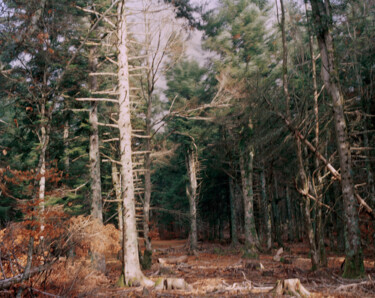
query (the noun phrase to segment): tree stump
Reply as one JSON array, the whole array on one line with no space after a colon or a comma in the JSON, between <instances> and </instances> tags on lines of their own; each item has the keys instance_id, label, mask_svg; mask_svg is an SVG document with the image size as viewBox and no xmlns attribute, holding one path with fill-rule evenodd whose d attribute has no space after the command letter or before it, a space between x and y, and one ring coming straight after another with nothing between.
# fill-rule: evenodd
<instances>
[{"instance_id":1,"label":"tree stump","mask_svg":"<svg viewBox=\"0 0 375 298\"><path fill-rule=\"evenodd\" d=\"M271 291L271 293L273 293L278 296L281 295L290 295L298 297L310 297L311 293L302 285L299 279L287 279L283 281L277 281L276 285Z\"/></svg>"}]
</instances>

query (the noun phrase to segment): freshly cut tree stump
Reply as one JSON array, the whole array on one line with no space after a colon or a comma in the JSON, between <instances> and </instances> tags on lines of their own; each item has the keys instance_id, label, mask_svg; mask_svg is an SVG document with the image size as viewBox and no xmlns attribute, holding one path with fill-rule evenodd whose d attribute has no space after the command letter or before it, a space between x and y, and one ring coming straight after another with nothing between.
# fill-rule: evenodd
<instances>
[{"instance_id":1,"label":"freshly cut tree stump","mask_svg":"<svg viewBox=\"0 0 375 298\"><path fill-rule=\"evenodd\" d=\"M187 261L188 257L189 256L184 255L184 256L177 257L163 258L159 258L158 261L161 265L168 264L174 264L183 263Z\"/></svg>"},{"instance_id":2,"label":"freshly cut tree stump","mask_svg":"<svg viewBox=\"0 0 375 298\"><path fill-rule=\"evenodd\" d=\"M302 285L299 279L287 279L283 281L277 281L276 285L271 291L271 293L273 293L278 296L281 295L293 295L297 297L310 297L311 293Z\"/></svg>"}]
</instances>

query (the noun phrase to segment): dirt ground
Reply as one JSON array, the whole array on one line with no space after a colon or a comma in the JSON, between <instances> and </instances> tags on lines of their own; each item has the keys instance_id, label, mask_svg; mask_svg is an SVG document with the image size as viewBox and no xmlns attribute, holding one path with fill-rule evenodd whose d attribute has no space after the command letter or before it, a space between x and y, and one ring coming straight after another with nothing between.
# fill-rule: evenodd
<instances>
[{"instance_id":1,"label":"dirt ground","mask_svg":"<svg viewBox=\"0 0 375 298\"><path fill-rule=\"evenodd\" d=\"M158 262L158 258L167 258L177 256L187 255L187 240L172 240L166 241L158 240L153 242L153 264L151 269L144 272L148 277L155 281L161 277L183 278L193 288L189 291L183 290L165 290L157 291L145 289L140 287L122 289L111 287L97 293L97 296L106 297L273 297L269 292L278 280L298 278L304 287L312 293L314 297L375 297L375 257L368 252L365 263L366 273L366 278L361 280L348 280L341 277L341 267L344 257L328 253L328 268L312 272L310 270L311 265L309 257L307 244L299 243L287 247L282 255L281 261L277 262L272 259L277 250L275 249L269 254L261 254L258 261L243 259L241 249L222 245L218 243L201 243L197 255L188 255L187 261L179 264L161 266ZM108 276L114 286L120 274L121 265L118 260L114 259L107 262ZM259 262L264 268L259 268Z\"/></svg>"}]
</instances>

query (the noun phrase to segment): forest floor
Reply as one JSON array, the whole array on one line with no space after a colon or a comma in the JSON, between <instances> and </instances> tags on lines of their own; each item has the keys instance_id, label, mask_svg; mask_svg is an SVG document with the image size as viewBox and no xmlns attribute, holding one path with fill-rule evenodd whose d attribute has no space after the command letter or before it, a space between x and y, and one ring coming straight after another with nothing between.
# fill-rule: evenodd
<instances>
[{"instance_id":1,"label":"forest floor","mask_svg":"<svg viewBox=\"0 0 375 298\"><path fill-rule=\"evenodd\" d=\"M188 254L186 240L171 240L165 241L157 240L152 242L154 251L153 256L153 264L151 269L144 271L147 276L155 281L161 277L167 278L183 278L191 286L191 290L167 290L155 291L138 287L122 289L113 287L103 288L96 292L94 296L103 297L216 297L273 297L268 291L280 280L295 278L300 279L302 285L316 297L375 297L375 260L373 252L365 252L365 258L366 278L359 280L350 280L341 278L341 265L344 259L343 255L328 253L328 268L311 272L311 264L308 254L308 246L304 243L297 243L287 246L279 262L272 259L277 250L275 249L269 254L261 254L258 261L242 259L242 253L240 249L215 243L201 243L197 255L189 255L187 261L169 265L162 265L158 264L158 258L167 258L180 256ZM107 276L113 286L121 273L121 262L115 259L107 261ZM262 264L264 268L259 268L258 263Z\"/></svg>"}]
</instances>

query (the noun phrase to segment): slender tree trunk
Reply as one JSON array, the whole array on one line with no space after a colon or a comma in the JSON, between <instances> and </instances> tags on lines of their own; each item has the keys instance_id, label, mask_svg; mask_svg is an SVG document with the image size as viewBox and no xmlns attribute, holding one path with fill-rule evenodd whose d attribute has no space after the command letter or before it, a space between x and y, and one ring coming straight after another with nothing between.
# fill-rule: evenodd
<instances>
[{"instance_id":1,"label":"slender tree trunk","mask_svg":"<svg viewBox=\"0 0 375 298\"><path fill-rule=\"evenodd\" d=\"M152 252L152 248L151 241L149 234L150 212L151 190L152 192L151 175L151 161L150 154L146 152L145 159L145 196L143 208L144 213L143 222L144 236L145 246L147 251ZM149 145L150 140L145 141L149 144L146 146L146 151L149 151L150 145Z\"/></svg>"},{"instance_id":2,"label":"slender tree trunk","mask_svg":"<svg viewBox=\"0 0 375 298\"><path fill-rule=\"evenodd\" d=\"M278 204L279 199L278 188L278 182L277 177L278 176L274 175L274 188L275 194L272 203L273 223L274 229L275 237L274 237L280 248L281 246L282 248L283 244L281 234L281 225L280 214Z\"/></svg>"},{"instance_id":3,"label":"slender tree trunk","mask_svg":"<svg viewBox=\"0 0 375 298\"><path fill-rule=\"evenodd\" d=\"M89 120L91 125L89 157L90 165L91 189L91 213L92 217L98 220L103 223L102 199L101 188L100 158L99 145L98 117L98 102L91 102L91 106L89 114ZM90 71L95 72L97 67L97 58L93 55L95 55L95 49L90 49L89 63L90 65ZM96 91L98 87L97 80L97 76L91 76L89 82L91 92Z\"/></svg>"},{"instance_id":4,"label":"slender tree trunk","mask_svg":"<svg viewBox=\"0 0 375 298\"><path fill-rule=\"evenodd\" d=\"M64 145L64 165L65 173L68 174L70 169L69 149L69 120L66 120L64 124L64 131L63 135Z\"/></svg>"},{"instance_id":5,"label":"slender tree trunk","mask_svg":"<svg viewBox=\"0 0 375 298\"><path fill-rule=\"evenodd\" d=\"M187 196L189 200L190 212L190 247L193 252L197 250L197 213L196 209L197 191L198 186L197 181L197 152L193 149L188 149L186 156L186 165L189 179L189 183L186 186L186 190Z\"/></svg>"},{"instance_id":6,"label":"slender tree trunk","mask_svg":"<svg viewBox=\"0 0 375 298\"><path fill-rule=\"evenodd\" d=\"M322 65L322 70L321 75L327 91L330 95L332 99L336 139L341 172L341 184L343 199L345 217L346 251L346 256L343 277L356 278L364 275L364 269L363 256L360 239L360 235L358 213L358 204L355 197L354 190L354 186L351 175L352 169L349 139L344 111L344 99L340 87L339 78L334 58L334 50L333 39L330 30L331 15L329 10L330 4L328 0L311 0L313 15L313 20L315 24L318 43L320 50Z\"/></svg>"},{"instance_id":7,"label":"slender tree trunk","mask_svg":"<svg viewBox=\"0 0 375 298\"><path fill-rule=\"evenodd\" d=\"M146 105L146 120L145 118L146 126L146 135L151 137L152 122L152 97L154 89L155 83L155 66L153 62L151 62L148 56L151 54L150 48L151 44L151 26L149 18L147 18L147 12L145 12L143 18L144 16L145 30L145 42L146 48L145 48L147 71L147 78ZM145 246L149 256L152 254L152 249L151 240L149 236L150 209L151 195L152 190L151 175L151 160L150 156L151 146L151 139L147 138L145 141L145 148L146 152L145 157L145 190L143 210L144 211L143 224Z\"/></svg>"},{"instance_id":8,"label":"slender tree trunk","mask_svg":"<svg viewBox=\"0 0 375 298\"><path fill-rule=\"evenodd\" d=\"M322 208L321 204L323 199L322 188L322 183L323 183L320 169L319 171L320 163L319 157L315 156L314 161L316 171L315 188L314 190L317 201L315 205L316 213L316 233L315 231L316 244L319 254L319 264L322 268L327 266L327 260L325 247L324 242L324 231L322 213ZM314 53L313 42L313 36L311 35L309 29L309 47L310 51L312 68L313 90L314 111L315 121L315 128L314 126L315 134L315 148L319 149L319 135L320 131L319 122L319 105L318 101L319 97L317 82L316 67L316 58ZM307 10L306 1L305 3L306 12Z\"/></svg>"},{"instance_id":9,"label":"slender tree trunk","mask_svg":"<svg viewBox=\"0 0 375 298\"><path fill-rule=\"evenodd\" d=\"M40 179L39 180L39 192L38 194L40 210L39 216L40 220L40 232L43 233L45 227L44 224L45 199L46 183L46 154L49 142L50 122L46 116L46 107L45 100L46 99L42 98L41 111L41 132L40 136L41 152L39 157L39 161L38 166ZM45 238L42 234L41 239Z\"/></svg>"},{"instance_id":10,"label":"slender tree trunk","mask_svg":"<svg viewBox=\"0 0 375 298\"><path fill-rule=\"evenodd\" d=\"M288 53L286 40L285 21L285 12L283 0L280 0L281 12L281 27L282 35L283 57L283 62L282 66L283 78L283 89L285 98L286 110L286 116L289 121L290 119L290 96L288 86Z\"/></svg>"},{"instance_id":11,"label":"slender tree trunk","mask_svg":"<svg viewBox=\"0 0 375 298\"><path fill-rule=\"evenodd\" d=\"M317 250L314 231L311 218L311 205L310 198L306 195L303 196L304 202L304 213L306 233L307 234L310 248L310 252L312 265L312 270L316 270L319 266L320 262L319 259L319 255ZM309 187L308 182L304 168L303 160L302 155L301 142L299 138L296 138L297 145L298 147L297 154L299 166L299 172L300 170L299 176L301 180L302 190L301 188L302 193L307 194L309 191Z\"/></svg>"},{"instance_id":12,"label":"slender tree trunk","mask_svg":"<svg viewBox=\"0 0 375 298\"><path fill-rule=\"evenodd\" d=\"M268 201L267 191L266 186L265 172L263 167L261 168L260 177L262 197L262 199L261 203L263 215L264 237L265 242L267 250L269 251L272 247L272 237L271 233L272 229L271 222L270 209L270 205Z\"/></svg>"},{"instance_id":13,"label":"slender tree trunk","mask_svg":"<svg viewBox=\"0 0 375 298\"><path fill-rule=\"evenodd\" d=\"M233 246L237 246L238 244L237 222L237 214L235 198L235 188L233 178L229 177L229 184L230 204L230 209L231 229L231 242Z\"/></svg>"},{"instance_id":14,"label":"slender tree trunk","mask_svg":"<svg viewBox=\"0 0 375 298\"><path fill-rule=\"evenodd\" d=\"M120 146L121 174L121 183L123 207L123 222L124 226L123 245L124 257L123 259L125 284L133 286L139 284L147 286L155 284L145 277L141 271L138 250L138 244L136 224L134 187L132 157L131 137L132 129L131 121L130 100L129 71L128 60L128 54L127 43L128 45L125 1L121 1L118 6L118 23L117 27L118 47L118 67L119 117L118 121L120 136Z\"/></svg>"},{"instance_id":15,"label":"slender tree trunk","mask_svg":"<svg viewBox=\"0 0 375 298\"><path fill-rule=\"evenodd\" d=\"M115 192L116 199L117 203L118 219L118 225L120 232L120 243L122 243L123 231L123 206L122 201L121 186L120 175L118 171L116 163L112 163L112 172L111 170L112 177L112 181Z\"/></svg>"},{"instance_id":16,"label":"slender tree trunk","mask_svg":"<svg viewBox=\"0 0 375 298\"><path fill-rule=\"evenodd\" d=\"M234 184L235 190L234 188L235 199L237 214L237 224L239 229L239 233L242 235L244 232L244 211L243 196L241 187L237 181L235 180L234 179Z\"/></svg>"},{"instance_id":17,"label":"slender tree trunk","mask_svg":"<svg viewBox=\"0 0 375 298\"><path fill-rule=\"evenodd\" d=\"M241 174L242 188L244 207L244 219L245 241L245 245L250 257L257 257L257 252L259 247L260 247L257 233L255 225L254 213L253 206L253 166L254 152L252 147L249 153L248 165L245 165L245 160L242 153L240 156L240 170Z\"/></svg>"},{"instance_id":18,"label":"slender tree trunk","mask_svg":"<svg viewBox=\"0 0 375 298\"><path fill-rule=\"evenodd\" d=\"M287 207L286 205L287 211L287 217L288 235L288 240L290 241L294 241L295 235L294 226L295 228L295 219L293 214L291 200L289 187L287 184L286 189L286 199Z\"/></svg>"},{"instance_id":19,"label":"slender tree trunk","mask_svg":"<svg viewBox=\"0 0 375 298\"><path fill-rule=\"evenodd\" d=\"M146 141L145 151L146 149L145 160L145 192L143 209L144 213L143 222L144 238L146 250L148 251L148 255L152 253L152 249L151 240L149 236L150 209L151 195L152 190L151 175L151 160L150 156L151 146L151 139L147 137ZM146 135L149 136L151 135L151 128L152 106L152 90L149 89L147 101L146 124Z\"/></svg>"}]
</instances>

